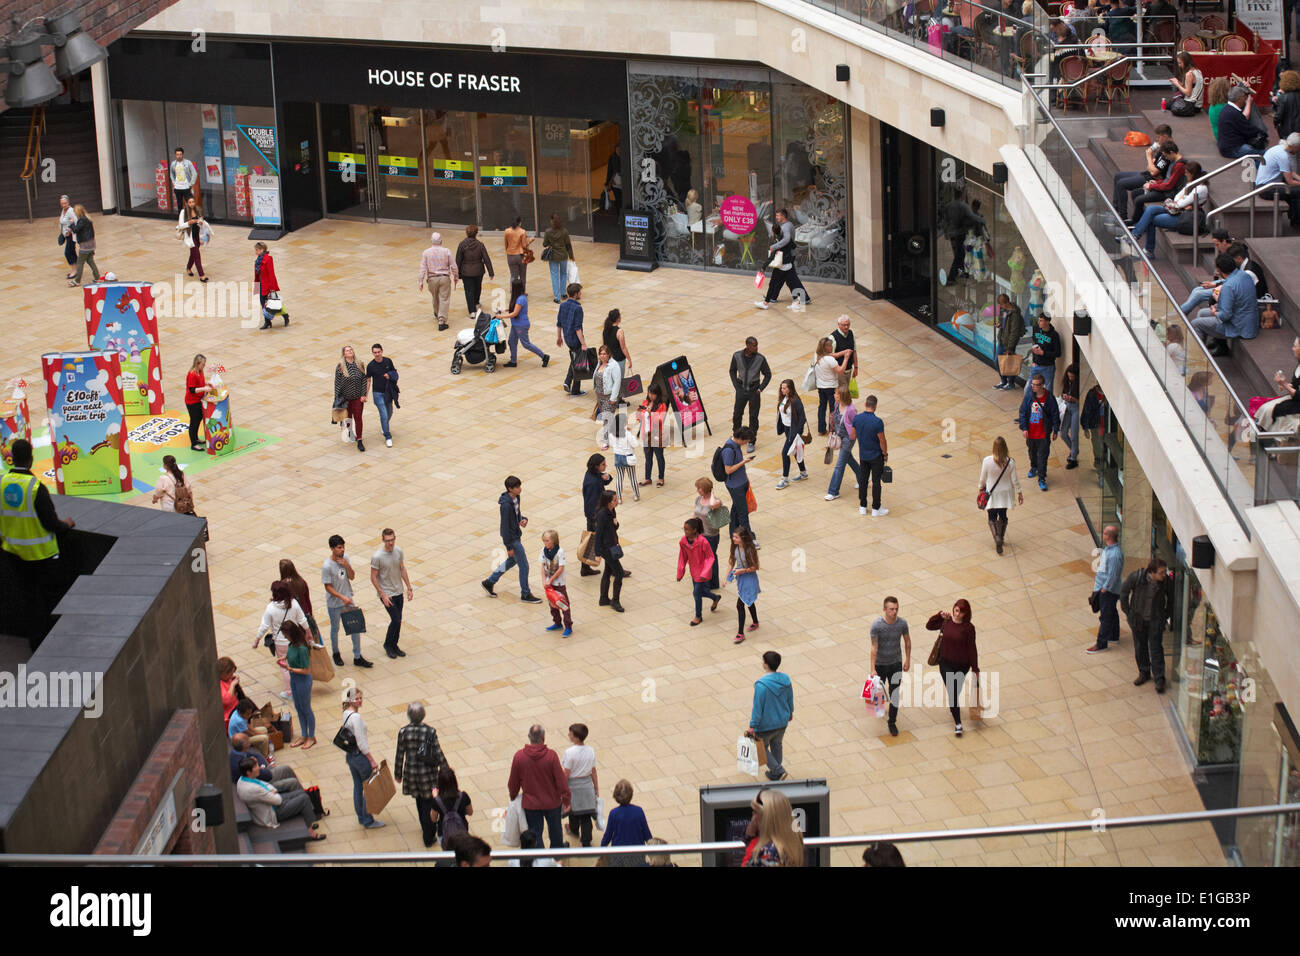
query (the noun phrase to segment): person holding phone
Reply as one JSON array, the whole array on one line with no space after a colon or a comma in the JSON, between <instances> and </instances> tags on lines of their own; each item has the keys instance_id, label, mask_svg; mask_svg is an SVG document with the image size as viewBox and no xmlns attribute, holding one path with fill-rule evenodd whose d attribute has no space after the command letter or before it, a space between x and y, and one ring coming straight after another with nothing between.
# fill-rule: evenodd
<instances>
[{"instance_id":1,"label":"person holding phone","mask_svg":"<svg viewBox=\"0 0 1300 956\"><path fill-rule=\"evenodd\" d=\"M741 446L742 442L752 443L755 437L754 433L748 426L735 427L732 438L722 445L722 456L723 468L726 474L725 485L732 499L730 533L734 535L739 528L753 533L749 518L748 500L749 484L745 465L754 460L755 454L745 455ZM758 544L755 536L754 544L757 549Z\"/></svg>"}]
</instances>

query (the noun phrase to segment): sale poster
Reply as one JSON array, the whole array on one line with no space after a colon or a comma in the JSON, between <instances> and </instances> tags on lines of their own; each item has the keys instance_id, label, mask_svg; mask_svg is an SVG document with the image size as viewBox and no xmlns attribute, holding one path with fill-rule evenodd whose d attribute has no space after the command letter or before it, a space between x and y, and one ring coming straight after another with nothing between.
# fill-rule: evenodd
<instances>
[{"instance_id":1,"label":"sale poster","mask_svg":"<svg viewBox=\"0 0 1300 956\"><path fill-rule=\"evenodd\" d=\"M117 353L121 368L124 409L127 415L157 414L163 410L164 401L155 309L151 282L100 282L87 285L83 293L88 344L91 349Z\"/></svg>"},{"instance_id":2,"label":"sale poster","mask_svg":"<svg viewBox=\"0 0 1300 956\"><path fill-rule=\"evenodd\" d=\"M116 350L103 352L48 353L42 356L50 437L57 491L69 495L117 494L132 487L131 464L122 403L121 367Z\"/></svg>"}]
</instances>

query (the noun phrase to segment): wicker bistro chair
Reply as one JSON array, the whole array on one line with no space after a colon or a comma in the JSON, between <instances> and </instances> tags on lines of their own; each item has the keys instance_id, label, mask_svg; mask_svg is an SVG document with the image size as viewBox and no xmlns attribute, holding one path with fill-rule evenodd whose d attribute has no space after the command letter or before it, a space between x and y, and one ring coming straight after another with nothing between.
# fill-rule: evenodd
<instances>
[{"instance_id":1,"label":"wicker bistro chair","mask_svg":"<svg viewBox=\"0 0 1300 956\"><path fill-rule=\"evenodd\" d=\"M1189 35L1182 38L1180 42L1180 49L1189 52L1206 52L1206 44L1201 38L1194 35Z\"/></svg>"},{"instance_id":2,"label":"wicker bistro chair","mask_svg":"<svg viewBox=\"0 0 1300 956\"><path fill-rule=\"evenodd\" d=\"M1085 59L1081 56L1065 56L1058 61L1059 82L1063 84L1073 84L1087 76L1087 65ZM1072 100L1077 100L1087 112L1088 106L1087 83L1080 84L1060 91L1062 95L1062 108L1067 111Z\"/></svg>"},{"instance_id":3,"label":"wicker bistro chair","mask_svg":"<svg viewBox=\"0 0 1300 956\"><path fill-rule=\"evenodd\" d=\"M1097 100L1098 105L1104 100L1107 105L1107 115L1111 114L1112 109L1116 102L1122 100L1131 110L1130 87L1132 60L1125 61L1109 67L1099 72L1098 77Z\"/></svg>"},{"instance_id":4,"label":"wicker bistro chair","mask_svg":"<svg viewBox=\"0 0 1300 956\"><path fill-rule=\"evenodd\" d=\"M1202 18L1199 25L1201 30L1214 32L1226 30L1226 22L1223 17L1217 14L1210 14Z\"/></svg>"},{"instance_id":5,"label":"wicker bistro chair","mask_svg":"<svg viewBox=\"0 0 1300 956\"><path fill-rule=\"evenodd\" d=\"M1229 34L1221 39L1219 47L1220 51L1225 53L1236 52L1250 52L1250 48L1245 38L1235 33Z\"/></svg>"}]
</instances>

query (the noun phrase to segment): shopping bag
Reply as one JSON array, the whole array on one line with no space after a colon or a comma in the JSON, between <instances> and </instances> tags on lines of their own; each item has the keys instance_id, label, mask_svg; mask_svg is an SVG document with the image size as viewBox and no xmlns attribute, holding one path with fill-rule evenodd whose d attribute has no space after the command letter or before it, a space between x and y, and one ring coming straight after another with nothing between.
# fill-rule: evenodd
<instances>
[{"instance_id":1,"label":"shopping bag","mask_svg":"<svg viewBox=\"0 0 1300 956\"><path fill-rule=\"evenodd\" d=\"M522 793L520 793L508 804L503 819L501 842L504 846L516 847L520 846L520 834L525 827L522 806Z\"/></svg>"},{"instance_id":2,"label":"shopping bag","mask_svg":"<svg viewBox=\"0 0 1300 956\"><path fill-rule=\"evenodd\" d=\"M596 803L596 815L595 824L597 829L602 831L605 829L606 821L605 801L603 797L598 797Z\"/></svg>"},{"instance_id":3,"label":"shopping bag","mask_svg":"<svg viewBox=\"0 0 1300 956\"><path fill-rule=\"evenodd\" d=\"M331 422L335 424L341 424L348 419L349 415L348 411L346 407L337 407L331 409Z\"/></svg>"},{"instance_id":4,"label":"shopping bag","mask_svg":"<svg viewBox=\"0 0 1300 956\"><path fill-rule=\"evenodd\" d=\"M737 770L754 777L758 777L759 767L757 744L755 739L742 734L738 739L736 744L737 764Z\"/></svg>"},{"instance_id":5,"label":"shopping bag","mask_svg":"<svg viewBox=\"0 0 1300 956\"><path fill-rule=\"evenodd\" d=\"M570 607L559 591L551 586L547 585L544 589L545 596L550 606L562 612L567 611Z\"/></svg>"},{"instance_id":6,"label":"shopping bag","mask_svg":"<svg viewBox=\"0 0 1300 956\"><path fill-rule=\"evenodd\" d=\"M334 674L334 667L329 652L323 647L317 647L313 646L310 650L310 668L313 681L327 682L332 681Z\"/></svg>"},{"instance_id":7,"label":"shopping bag","mask_svg":"<svg viewBox=\"0 0 1300 956\"><path fill-rule=\"evenodd\" d=\"M580 282L580 277L579 269L576 263L573 259L568 259L567 280L568 284L575 284Z\"/></svg>"},{"instance_id":8,"label":"shopping bag","mask_svg":"<svg viewBox=\"0 0 1300 956\"><path fill-rule=\"evenodd\" d=\"M752 488L752 484L746 488L746 501L748 513L755 513L757 510L756 500Z\"/></svg>"},{"instance_id":9,"label":"shopping bag","mask_svg":"<svg viewBox=\"0 0 1300 956\"><path fill-rule=\"evenodd\" d=\"M888 702L888 697L885 691L884 683L880 676L873 674L864 686L863 694L865 699L869 700L875 710L875 716L879 718L885 716Z\"/></svg>"},{"instance_id":10,"label":"shopping bag","mask_svg":"<svg viewBox=\"0 0 1300 956\"><path fill-rule=\"evenodd\" d=\"M577 556L580 563L594 568L599 566L600 559L594 553L594 532L588 531L584 531L581 536L577 552Z\"/></svg>"},{"instance_id":11,"label":"shopping bag","mask_svg":"<svg viewBox=\"0 0 1300 956\"><path fill-rule=\"evenodd\" d=\"M366 629L364 615L361 609L353 607L346 610L341 613L340 620L346 634L364 633Z\"/></svg>"},{"instance_id":12,"label":"shopping bag","mask_svg":"<svg viewBox=\"0 0 1300 956\"><path fill-rule=\"evenodd\" d=\"M998 365L1000 374L1013 377L1018 375L1021 369L1023 361L1023 357L1017 354L1004 354L998 356Z\"/></svg>"},{"instance_id":13,"label":"shopping bag","mask_svg":"<svg viewBox=\"0 0 1300 956\"><path fill-rule=\"evenodd\" d=\"M849 390L851 398L855 399L859 398L860 394L857 378L851 378L849 381Z\"/></svg>"},{"instance_id":14,"label":"shopping bag","mask_svg":"<svg viewBox=\"0 0 1300 956\"><path fill-rule=\"evenodd\" d=\"M767 274L761 270L755 273L754 283L755 289L761 289L764 283Z\"/></svg>"},{"instance_id":15,"label":"shopping bag","mask_svg":"<svg viewBox=\"0 0 1300 956\"><path fill-rule=\"evenodd\" d=\"M816 379L815 370L816 366L814 362L808 368L802 381L802 391L809 392L816 390Z\"/></svg>"},{"instance_id":16,"label":"shopping bag","mask_svg":"<svg viewBox=\"0 0 1300 956\"><path fill-rule=\"evenodd\" d=\"M385 759L381 761L379 767L363 785L363 792L367 813L374 815L381 812L396 793L396 785L391 771Z\"/></svg>"},{"instance_id":17,"label":"shopping bag","mask_svg":"<svg viewBox=\"0 0 1300 956\"><path fill-rule=\"evenodd\" d=\"M970 689L968 709L970 717L976 719L982 719L982 707L980 697L979 677L977 673L972 673L968 682Z\"/></svg>"}]
</instances>

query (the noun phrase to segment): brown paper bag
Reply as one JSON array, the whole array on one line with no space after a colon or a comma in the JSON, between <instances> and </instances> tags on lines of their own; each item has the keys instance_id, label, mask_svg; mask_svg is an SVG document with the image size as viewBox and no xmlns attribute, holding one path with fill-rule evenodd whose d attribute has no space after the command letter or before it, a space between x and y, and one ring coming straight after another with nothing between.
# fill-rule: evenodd
<instances>
[{"instance_id":1,"label":"brown paper bag","mask_svg":"<svg viewBox=\"0 0 1300 956\"><path fill-rule=\"evenodd\" d=\"M1017 376L1021 369L1023 361L1022 356L1015 354L1003 354L998 356L998 362L999 370L1002 375L1013 376Z\"/></svg>"},{"instance_id":2,"label":"brown paper bag","mask_svg":"<svg viewBox=\"0 0 1300 956\"><path fill-rule=\"evenodd\" d=\"M278 714L275 710L272 703L268 702L261 707L257 715L263 722L269 726L278 723Z\"/></svg>"},{"instance_id":3,"label":"brown paper bag","mask_svg":"<svg viewBox=\"0 0 1300 956\"><path fill-rule=\"evenodd\" d=\"M768 760L766 748L764 741L755 735L754 740L758 761L759 767L768 766Z\"/></svg>"},{"instance_id":4,"label":"brown paper bag","mask_svg":"<svg viewBox=\"0 0 1300 956\"><path fill-rule=\"evenodd\" d=\"M363 793L365 800L367 812L372 815L380 813L396 793L396 784L386 760L381 760L379 767L363 785Z\"/></svg>"},{"instance_id":5,"label":"brown paper bag","mask_svg":"<svg viewBox=\"0 0 1300 956\"><path fill-rule=\"evenodd\" d=\"M285 745L283 735L281 731L278 727L270 727L267 732L272 751L277 751L283 749Z\"/></svg>"},{"instance_id":6,"label":"brown paper bag","mask_svg":"<svg viewBox=\"0 0 1300 956\"><path fill-rule=\"evenodd\" d=\"M968 710L970 719L982 719L982 706L980 700L980 689L979 685L978 674L971 673L970 678L970 694Z\"/></svg>"},{"instance_id":7,"label":"brown paper bag","mask_svg":"<svg viewBox=\"0 0 1300 956\"><path fill-rule=\"evenodd\" d=\"M581 536L577 551L577 556L580 563L594 568L599 566L600 560L594 553L594 532L584 531Z\"/></svg>"},{"instance_id":8,"label":"brown paper bag","mask_svg":"<svg viewBox=\"0 0 1300 956\"><path fill-rule=\"evenodd\" d=\"M313 681L330 682L334 676L334 667L329 652L324 648L312 647L310 651L310 664L311 674Z\"/></svg>"}]
</instances>

